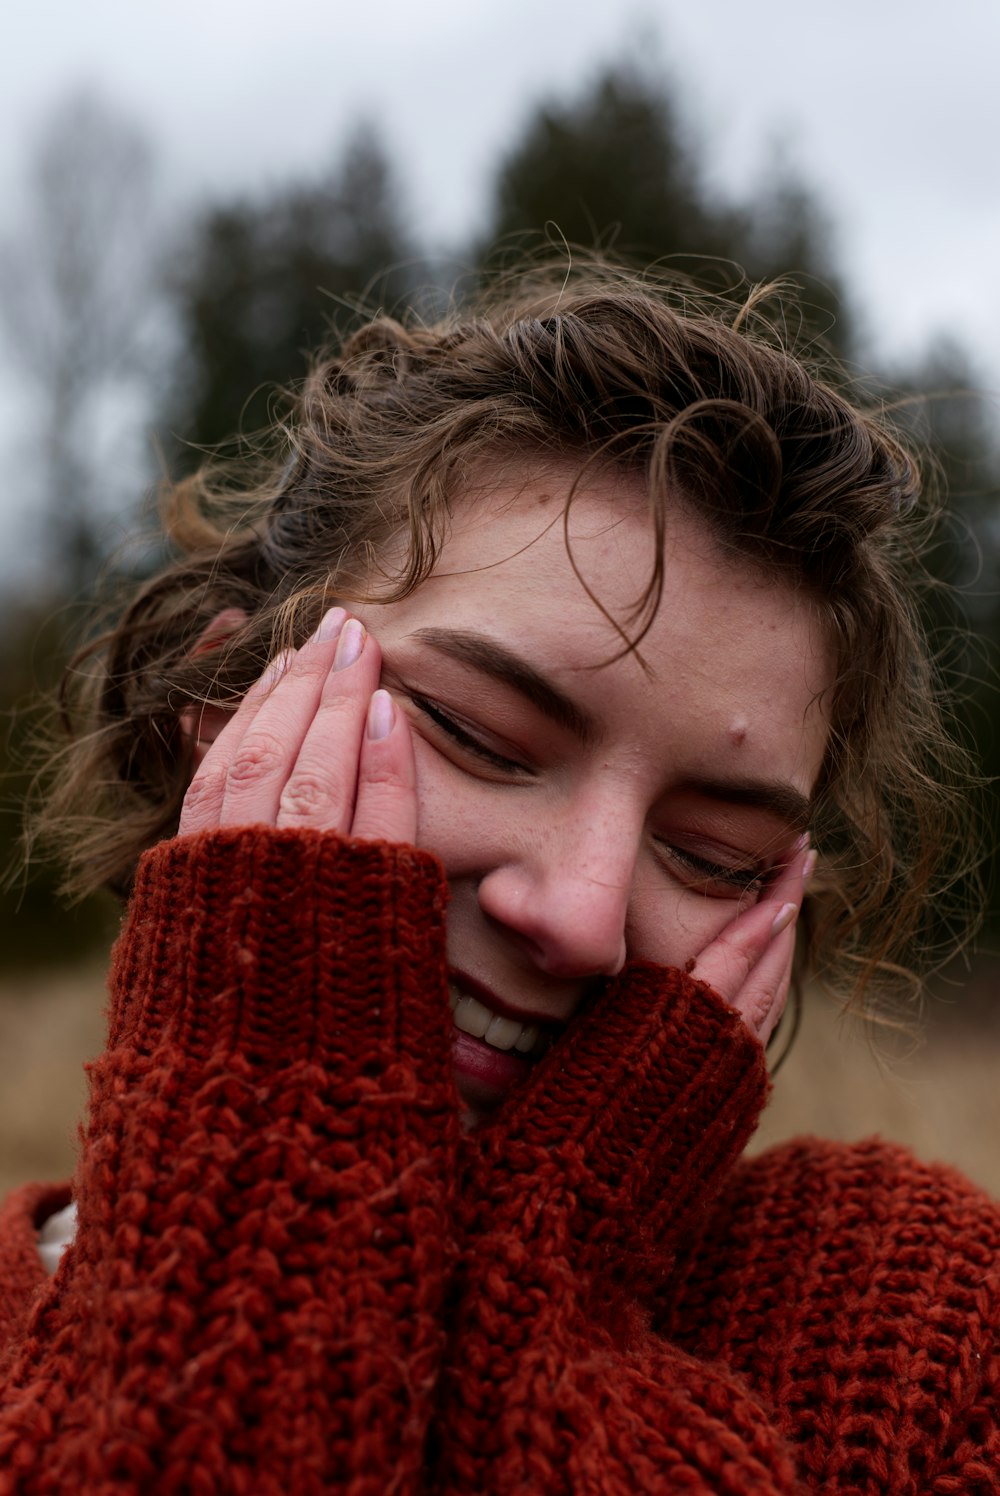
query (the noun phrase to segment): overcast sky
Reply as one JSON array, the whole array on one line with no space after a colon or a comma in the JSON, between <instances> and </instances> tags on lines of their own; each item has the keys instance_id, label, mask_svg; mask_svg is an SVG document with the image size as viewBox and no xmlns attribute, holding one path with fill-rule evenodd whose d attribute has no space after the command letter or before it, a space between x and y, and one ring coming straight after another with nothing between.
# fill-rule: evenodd
<instances>
[{"instance_id":1,"label":"overcast sky","mask_svg":"<svg viewBox=\"0 0 1000 1496\"><path fill-rule=\"evenodd\" d=\"M500 5L441 0L381 0L377 6L334 0L112 0L35 0L8 10L0 74L0 183L7 205L16 204L26 142L48 106L73 84L91 80L150 129L160 144L165 182L191 190L247 185L312 167L334 148L350 121L363 111L382 125L408 176L415 227L439 238L455 235L477 216L490 163L531 100L575 85L640 34L645 54L654 46L680 89L721 184L740 187L760 173L772 143L778 140L835 212L842 258L884 349L912 352L934 330L951 330L974 346L1000 385L1000 166L1000 0L813 0L667 0L621 7L594 0L507 0Z\"/></svg>"},{"instance_id":2,"label":"overcast sky","mask_svg":"<svg viewBox=\"0 0 1000 1496\"><path fill-rule=\"evenodd\" d=\"M95 0L38 0L7 9L0 73L0 179L6 229L14 226L27 147L46 111L67 90L87 82L146 127L159 146L164 198L241 188L317 169L360 113L378 122L405 175L414 230L439 244L457 236L480 216L489 168L530 104L547 93L566 93L631 46L660 63L675 83L719 185L745 194L778 145L828 205L836 225L839 255L881 358L912 355L936 333L951 333L973 350L988 386L1000 390L1000 167L1000 0L754 0L662 0L619 7L594 0L505 0L502 5L453 0L384 0L367 6L344 0Z\"/></svg>"}]
</instances>

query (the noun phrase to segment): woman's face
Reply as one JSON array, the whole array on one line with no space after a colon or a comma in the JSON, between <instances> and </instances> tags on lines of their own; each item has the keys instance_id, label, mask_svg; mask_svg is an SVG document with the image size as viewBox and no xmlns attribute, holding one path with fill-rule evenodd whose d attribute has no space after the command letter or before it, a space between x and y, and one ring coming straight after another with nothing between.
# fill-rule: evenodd
<instances>
[{"instance_id":1,"label":"woman's face","mask_svg":"<svg viewBox=\"0 0 1000 1496\"><path fill-rule=\"evenodd\" d=\"M459 1089L472 1109L488 1109L518 1076L537 1025L565 1025L596 982L618 971L627 957L683 967L752 900L803 829L829 732L820 695L833 678L833 655L810 600L719 554L706 528L680 508L669 517L662 603L639 651L606 663L622 649L621 637L587 594L566 551L562 510L573 474L568 471L512 480L460 508L433 575L401 602L354 607L383 650L383 679L414 728L418 789L418 844L438 854L449 878L448 953L457 1025L476 1035L455 1050ZM642 492L631 479L606 477L577 493L569 515L572 558L605 609L624 626L649 577L652 533Z\"/></svg>"}]
</instances>

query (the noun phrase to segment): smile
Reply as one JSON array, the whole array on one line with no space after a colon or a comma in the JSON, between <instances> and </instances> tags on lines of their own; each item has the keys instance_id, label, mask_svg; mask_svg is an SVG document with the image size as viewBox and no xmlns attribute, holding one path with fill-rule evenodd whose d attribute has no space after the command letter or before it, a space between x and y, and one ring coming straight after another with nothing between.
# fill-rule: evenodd
<instances>
[{"instance_id":1,"label":"smile","mask_svg":"<svg viewBox=\"0 0 1000 1496\"><path fill-rule=\"evenodd\" d=\"M485 992L476 984L483 996L474 996L453 979L449 979L448 990L455 1028L452 1054L456 1085L466 1103L479 1111L489 1111L498 1106L510 1089L528 1076L533 1066L549 1048L560 1026L514 1019L508 1011L500 1014L483 999Z\"/></svg>"},{"instance_id":2,"label":"smile","mask_svg":"<svg viewBox=\"0 0 1000 1496\"><path fill-rule=\"evenodd\" d=\"M550 1035L544 1035L538 1024L519 1022L499 1014L475 997L464 993L453 983L449 981L449 1000L456 1028L473 1038L482 1040L491 1047L502 1052L516 1051L520 1054L537 1058L548 1046Z\"/></svg>"}]
</instances>

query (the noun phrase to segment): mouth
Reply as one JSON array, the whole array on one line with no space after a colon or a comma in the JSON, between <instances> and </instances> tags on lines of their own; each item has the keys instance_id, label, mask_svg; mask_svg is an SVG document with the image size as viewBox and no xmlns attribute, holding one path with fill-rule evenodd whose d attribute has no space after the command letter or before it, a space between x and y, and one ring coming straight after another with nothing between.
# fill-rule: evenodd
<instances>
[{"instance_id":1,"label":"mouth","mask_svg":"<svg viewBox=\"0 0 1000 1496\"><path fill-rule=\"evenodd\" d=\"M477 1114L495 1109L512 1087L525 1079L565 1025L540 1020L533 1015L518 1018L512 1008L469 979L450 976L448 986L454 1024L453 1061L456 1084L462 1098Z\"/></svg>"}]
</instances>

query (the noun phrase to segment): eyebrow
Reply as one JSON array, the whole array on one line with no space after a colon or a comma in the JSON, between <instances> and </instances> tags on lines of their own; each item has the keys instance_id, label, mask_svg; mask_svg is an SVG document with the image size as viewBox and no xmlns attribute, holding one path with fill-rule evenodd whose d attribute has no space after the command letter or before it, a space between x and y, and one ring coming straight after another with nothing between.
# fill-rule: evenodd
<instances>
[{"instance_id":1,"label":"eyebrow","mask_svg":"<svg viewBox=\"0 0 1000 1496\"><path fill-rule=\"evenodd\" d=\"M556 724L572 733L586 746L595 742L600 734L595 719L531 665L491 638L474 632L430 627L417 630L412 637L458 662L472 667L516 691Z\"/></svg>"},{"instance_id":2,"label":"eyebrow","mask_svg":"<svg viewBox=\"0 0 1000 1496\"><path fill-rule=\"evenodd\" d=\"M686 781L685 787L709 798L738 806L747 806L770 813L798 832L808 829L812 816L812 800L786 782L758 779L718 779L695 777Z\"/></svg>"},{"instance_id":3,"label":"eyebrow","mask_svg":"<svg viewBox=\"0 0 1000 1496\"><path fill-rule=\"evenodd\" d=\"M472 631L428 627L416 630L411 637L440 653L495 679L519 693L559 726L570 731L585 745L594 744L601 735L596 720L535 668L492 638ZM750 778L718 779L707 776L695 776L686 780L684 787L710 799L738 806L746 806L770 813L798 832L807 829L811 820L812 806L810 799L785 781Z\"/></svg>"}]
</instances>

